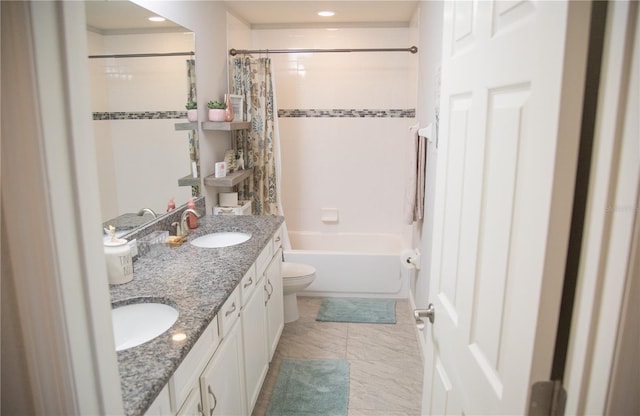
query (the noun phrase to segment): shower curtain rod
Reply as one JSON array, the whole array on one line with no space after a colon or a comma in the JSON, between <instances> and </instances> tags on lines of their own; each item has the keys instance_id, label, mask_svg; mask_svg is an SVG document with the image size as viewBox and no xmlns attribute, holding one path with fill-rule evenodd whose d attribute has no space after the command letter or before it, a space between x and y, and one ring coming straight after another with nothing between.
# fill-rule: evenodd
<instances>
[{"instance_id":1,"label":"shower curtain rod","mask_svg":"<svg viewBox=\"0 0 640 416\"><path fill-rule=\"evenodd\" d=\"M272 49L254 50L245 50L229 49L229 55L234 56L238 54L254 54L287 53L311 53L354 52L409 52L415 55L418 51L418 49L415 45L408 48L384 48L362 49L278 49L270 50Z\"/></svg>"},{"instance_id":2,"label":"shower curtain rod","mask_svg":"<svg viewBox=\"0 0 640 416\"><path fill-rule=\"evenodd\" d=\"M135 54L123 54L101 55L89 55L88 57L89 59L108 58L133 58L156 57L184 56L194 56L196 52L173 52L169 53L157 53Z\"/></svg>"}]
</instances>

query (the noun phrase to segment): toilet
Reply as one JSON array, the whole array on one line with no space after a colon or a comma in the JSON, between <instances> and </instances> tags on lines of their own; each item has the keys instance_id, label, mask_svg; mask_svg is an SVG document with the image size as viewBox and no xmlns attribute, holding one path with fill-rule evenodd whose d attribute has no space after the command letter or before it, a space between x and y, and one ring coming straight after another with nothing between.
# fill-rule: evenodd
<instances>
[{"instance_id":1,"label":"toilet","mask_svg":"<svg viewBox=\"0 0 640 416\"><path fill-rule=\"evenodd\" d=\"M284 323L292 322L298 319L297 293L303 290L313 282L316 276L316 268L305 264L282 262L282 268L284 301Z\"/></svg>"}]
</instances>

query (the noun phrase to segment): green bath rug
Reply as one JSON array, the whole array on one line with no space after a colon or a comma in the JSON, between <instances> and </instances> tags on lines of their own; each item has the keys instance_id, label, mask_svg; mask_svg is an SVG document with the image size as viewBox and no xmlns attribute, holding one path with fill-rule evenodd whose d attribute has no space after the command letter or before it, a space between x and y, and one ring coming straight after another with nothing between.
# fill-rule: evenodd
<instances>
[{"instance_id":1,"label":"green bath rug","mask_svg":"<svg viewBox=\"0 0 640 416\"><path fill-rule=\"evenodd\" d=\"M334 360L318 359L314 360L292 359L284 358L282 363L266 414L268 416L315 416L319 415L330 416L347 416L349 392L349 362L345 360Z\"/></svg>"},{"instance_id":2,"label":"green bath rug","mask_svg":"<svg viewBox=\"0 0 640 416\"><path fill-rule=\"evenodd\" d=\"M393 299L338 298L327 298L322 301L320 309L316 318L317 321L336 322L369 323L392 324L396 324L395 308L397 302Z\"/></svg>"}]
</instances>

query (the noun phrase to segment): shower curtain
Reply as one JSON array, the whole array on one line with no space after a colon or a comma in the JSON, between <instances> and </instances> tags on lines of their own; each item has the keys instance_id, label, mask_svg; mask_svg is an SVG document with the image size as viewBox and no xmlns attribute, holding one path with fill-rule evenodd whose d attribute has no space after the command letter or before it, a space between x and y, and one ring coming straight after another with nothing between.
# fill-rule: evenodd
<instances>
[{"instance_id":1,"label":"shower curtain","mask_svg":"<svg viewBox=\"0 0 640 416\"><path fill-rule=\"evenodd\" d=\"M191 163L195 162L196 166L195 166L197 177L200 177L199 154L199 142L197 130L190 130L188 134L189 138L189 145L190 161ZM192 101L197 101L195 71L195 59L189 59L186 61L187 67L187 83L188 93L187 102ZM192 186L192 196L196 197L200 196L200 185L196 186Z\"/></svg>"},{"instance_id":2,"label":"shower curtain","mask_svg":"<svg viewBox=\"0 0 640 416\"><path fill-rule=\"evenodd\" d=\"M281 200L281 161L276 99L275 94L275 80L273 76L270 58L235 57L232 62L232 90L235 94L244 96L245 109L243 109L244 115L252 124L249 130L234 131L232 135L232 144L234 151L242 150L246 168L254 168L253 174L238 190L239 199L252 201L252 210L254 215L279 215L284 216ZM283 233L282 245L285 250L291 249L286 223L282 223Z\"/></svg>"},{"instance_id":3,"label":"shower curtain","mask_svg":"<svg viewBox=\"0 0 640 416\"><path fill-rule=\"evenodd\" d=\"M247 119L251 121L250 130L234 131L232 138L233 149L237 151L242 150L246 168L253 168L253 175L238 189L239 199L252 200L253 213L257 215L276 214L282 214L279 193L279 139L277 133L277 112L275 104L273 79L271 71L271 60L267 58L254 59L247 57L238 57L233 59L232 71L233 89L234 94L243 96L246 107L245 112Z\"/></svg>"}]
</instances>

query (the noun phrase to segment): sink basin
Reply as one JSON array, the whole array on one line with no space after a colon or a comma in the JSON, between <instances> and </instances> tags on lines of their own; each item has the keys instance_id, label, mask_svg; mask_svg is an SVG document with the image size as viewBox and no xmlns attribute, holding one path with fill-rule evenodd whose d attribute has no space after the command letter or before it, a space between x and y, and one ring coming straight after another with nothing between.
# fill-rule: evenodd
<instances>
[{"instance_id":1,"label":"sink basin","mask_svg":"<svg viewBox=\"0 0 640 416\"><path fill-rule=\"evenodd\" d=\"M119 307L112 309L113 330L115 339L116 351L120 351L140 345L153 339L160 335L170 328L176 321L178 317L178 310L171 306L161 303L136 303Z\"/></svg>"},{"instance_id":2,"label":"sink basin","mask_svg":"<svg viewBox=\"0 0 640 416\"><path fill-rule=\"evenodd\" d=\"M199 237L190 242L192 245L203 248L218 248L232 246L245 242L251 238L251 234L240 232L216 232Z\"/></svg>"}]
</instances>

